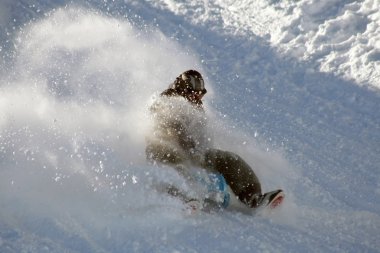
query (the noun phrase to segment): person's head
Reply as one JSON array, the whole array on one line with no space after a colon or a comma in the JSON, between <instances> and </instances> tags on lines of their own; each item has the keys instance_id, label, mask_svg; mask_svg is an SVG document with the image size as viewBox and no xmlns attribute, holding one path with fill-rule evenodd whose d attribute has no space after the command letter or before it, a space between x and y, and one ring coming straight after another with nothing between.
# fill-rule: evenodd
<instances>
[{"instance_id":1,"label":"person's head","mask_svg":"<svg viewBox=\"0 0 380 253\"><path fill-rule=\"evenodd\" d=\"M194 70L187 70L177 77L173 84L172 83L171 88L176 90L178 94L179 94L183 96L189 100L189 101L197 103L201 100L204 94L206 94L207 90L205 89L203 77L202 76L198 71Z\"/></svg>"}]
</instances>

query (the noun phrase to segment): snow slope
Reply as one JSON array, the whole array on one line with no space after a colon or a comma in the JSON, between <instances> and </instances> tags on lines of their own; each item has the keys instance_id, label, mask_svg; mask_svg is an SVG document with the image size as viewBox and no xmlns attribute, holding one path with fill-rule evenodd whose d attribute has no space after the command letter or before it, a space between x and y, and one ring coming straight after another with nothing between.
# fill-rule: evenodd
<instances>
[{"instance_id":1,"label":"snow slope","mask_svg":"<svg viewBox=\"0 0 380 253\"><path fill-rule=\"evenodd\" d=\"M189 21L196 24L209 23L215 23L221 28L227 30L231 33L246 36L252 34L262 37L278 49L284 57L291 57L308 61L314 70L334 73L345 78L354 80L357 84L380 88L380 67L379 62L380 58L380 16L379 12L380 2L376 0L354 1L329 0L313 1L282 1L248 0L230 1L226 0L218 1L188 1L184 3L172 0L162 0L158 1L150 1L160 8L167 9L176 14L187 17Z\"/></svg>"},{"instance_id":2,"label":"snow slope","mask_svg":"<svg viewBox=\"0 0 380 253\"><path fill-rule=\"evenodd\" d=\"M0 111L0 252L324 252L379 252L380 212L380 157L379 43L379 1L185 1L79 1L74 4L64 1L34 1L20 0L0 2L1 56ZM205 76L209 92L204 100L217 147L237 152L254 166L265 191L283 187L288 197L281 209L271 215L254 216L234 211L188 216L182 211L183 205L177 200L161 194L154 189L155 182L186 183L169 168L158 168L145 164L144 139L149 132L149 120L145 112L152 95L164 89L179 73L190 68L200 69Z\"/></svg>"}]
</instances>

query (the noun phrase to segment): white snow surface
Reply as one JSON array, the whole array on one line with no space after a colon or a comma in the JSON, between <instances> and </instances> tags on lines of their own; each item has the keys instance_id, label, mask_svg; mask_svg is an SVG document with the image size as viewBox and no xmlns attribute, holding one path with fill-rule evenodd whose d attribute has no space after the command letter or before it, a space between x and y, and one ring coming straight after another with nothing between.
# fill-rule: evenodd
<instances>
[{"instance_id":1,"label":"white snow surface","mask_svg":"<svg viewBox=\"0 0 380 253\"><path fill-rule=\"evenodd\" d=\"M165 8L178 15L184 16L190 22L200 25L210 22L212 27L218 30L224 29L231 33L246 36L250 34L261 36L278 50L283 57L294 57L295 59L309 62L315 71L330 72L350 80L354 80L358 84L373 87L380 89L380 1L376 0L350 1L334 0L306 1L256 0L246 0L188 1L184 3L180 1L170 0L153 0L157 7Z\"/></svg>"},{"instance_id":2,"label":"white snow surface","mask_svg":"<svg viewBox=\"0 0 380 253\"><path fill-rule=\"evenodd\" d=\"M380 4L378 0L298 0L181 1L167 0L148 1L58 0L1 0L0 8L0 252L313 252L380 252L380 92ZM158 191L155 186L159 183L171 183L187 188L186 182L172 169L150 165L145 161L145 138L150 132L149 105L157 94L168 86L178 74L192 67L204 73L208 92L205 98L206 114L216 147L236 152L251 164L261 181L264 192L282 187L286 195L285 203L274 212L259 215L233 210L189 215L180 201Z\"/></svg>"}]
</instances>

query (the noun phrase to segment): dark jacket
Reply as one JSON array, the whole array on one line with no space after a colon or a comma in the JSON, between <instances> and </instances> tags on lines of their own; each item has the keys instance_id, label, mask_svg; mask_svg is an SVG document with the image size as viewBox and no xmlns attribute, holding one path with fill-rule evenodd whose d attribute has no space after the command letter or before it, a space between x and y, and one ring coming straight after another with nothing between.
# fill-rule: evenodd
<instances>
[{"instance_id":1,"label":"dark jacket","mask_svg":"<svg viewBox=\"0 0 380 253\"><path fill-rule=\"evenodd\" d=\"M200 100L195 101L189 100L187 96L184 93L184 91L178 90L172 88L168 88L159 95L162 96L167 96L172 97L177 96L181 96L188 100L191 103L197 106L203 110L203 102Z\"/></svg>"},{"instance_id":2,"label":"dark jacket","mask_svg":"<svg viewBox=\"0 0 380 253\"><path fill-rule=\"evenodd\" d=\"M166 162L164 160L170 160L174 162L186 160L193 161L200 160L203 153L210 139L206 133L206 118L202 101L195 102L191 101L174 89L170 88L161 93L159 98L151 105L150 110L153 120L153 133L148 140L148 156L160 162ZM181 156L179 160L177 156Z\"/></svg>"}]
</instances>

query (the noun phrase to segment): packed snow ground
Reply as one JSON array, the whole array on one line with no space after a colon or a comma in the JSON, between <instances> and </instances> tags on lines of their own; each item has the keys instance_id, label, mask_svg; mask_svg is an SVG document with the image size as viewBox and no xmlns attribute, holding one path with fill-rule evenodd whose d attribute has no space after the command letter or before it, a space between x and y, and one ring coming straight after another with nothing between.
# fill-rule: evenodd
<instances>
[{"instance_id":1,"label":"packed snow ground","mask_svg":"<svg viewBox=\"0 0 380 253\"><path fill-rule=\"evenodd\" d=\"M191 1L184 2L172 0L149 1L159 8L167 9L176 14L182 16L190 22L201 25L212 23L212 27L216 24L230 33L246 36L250 34L262 37L283 52L282 56L308 61L315 70L326 72L330 72L348 79L353 79L357 84L380 88L380 2L376 0L352 1L333 0L305 1L247 0Z\"/></svg>"},{"instance_id":2,"label":"packed snow ground","mask_svg":"<svg viewBox=\"0 0 380 253\"><path fill-rule=\"evenodd\" d=\"M74 5L64 1L31 1L22 0L0 2L1 49L0 113L0 252L343 252L379 252L378 235L380 231L380 167L379 24L378 1L200 1L85 1ZM186 183L169 168L158 168L145 164L144 137L149 133L149 119L146 113L153 94L163 90L180 72L194 67L204 73L209 90L205 102L216 147L236 151L254 167L266 191L282 187L288 196L282 208L269 215L254 216L234 211L187 216L180 202L154 190L155 182Z\"/></svg>"}]
</instances>

